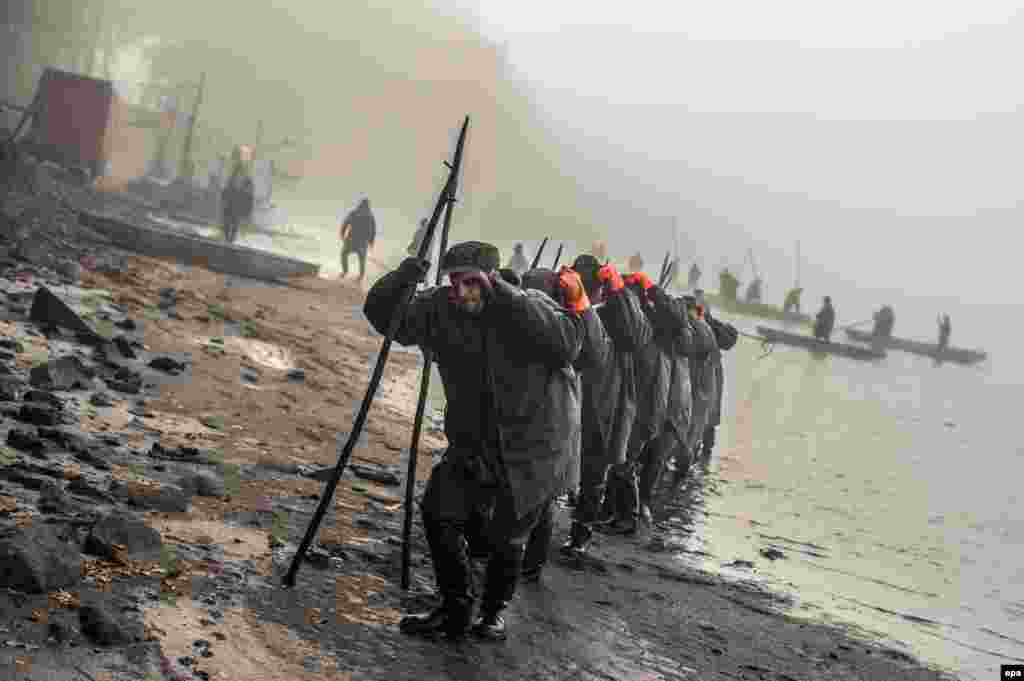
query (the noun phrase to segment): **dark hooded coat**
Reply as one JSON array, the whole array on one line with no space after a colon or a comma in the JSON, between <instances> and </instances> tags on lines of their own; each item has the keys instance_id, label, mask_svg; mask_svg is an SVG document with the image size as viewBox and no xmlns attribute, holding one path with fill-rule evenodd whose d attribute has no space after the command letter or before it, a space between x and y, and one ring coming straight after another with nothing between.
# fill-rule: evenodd
<instances>
[{"instance_id":1,"label":"dark hooded coat","mask_svg":"<svg viewBox=\"0 0 1024 681\"><path fill-rule=\"evenodd\" d=\"M715 398L709 411L706 426L718 426L721 422L724 391L724 372L722 352L731 350L737 343L739 335L737 329L731 324L721 321L705 312L705 319L713 333L718 351L711 354L715 386Z\"/></svg>"},{"instance_id":2,"label":"dark hooded coat","mask_svg":"<svg viewBox=\"0 0 1024 681\"><path fill-rule=\"evenodd\" d=\"M495 442L503 467L506 487L520 518L565 488L573 473L573 451L580 439L580 386L573 363L578 359L584 336L583 321L540 292L520 290L500 280L495 284L495 292L478 318L463 313L450 303L448 285L416 293L395 336L396 343L432 350L446 395L445 434L452 445ZM378 332L385 333L406 289L396 271L383 276L369 291L363 310Z\"/></svg>"},{"instance_id":3,"label":"dark hooded coat","mask_svg":"<svg viewBox=\"0 0 1024 681\"><path fill-rule=\"evenodd\" d=\"M715 408L718 386L714 368L719 351L711 326L703 319L693 319L691 323L694 341L689 357L693 405L692 416L687 444L692 449L702 437Z\"/></svg>"},{"instance_id":4,"label":"dark hooded coat","mask_svg":"<svg viewBox=\"0 0 1024 681\"><path fill-rule=\"evenodd\" d=\"M661 432L669 418L669 403L673 388L673 364L675 360L677 338L686 332L687 324L685 313L679 305L666 294L655 287L651 294L652 301L642 304L652 329L651 341L638 348L635 355L638 412L634 426L638 440L651 440Z\"/></svg>"}]
</instances>

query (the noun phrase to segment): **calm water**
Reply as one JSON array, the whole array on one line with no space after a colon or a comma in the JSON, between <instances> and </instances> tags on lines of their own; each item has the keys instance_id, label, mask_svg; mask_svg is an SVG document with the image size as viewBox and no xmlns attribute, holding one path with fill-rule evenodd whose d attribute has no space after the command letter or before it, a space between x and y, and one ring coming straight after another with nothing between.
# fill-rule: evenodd
<instances>
[{"instance_id":1,"label":"calm water","mask_svg":"<svg viewBox=\"0 0 1024 681\"><path fill-rule=\"evenodd\" d=\"M1024 403L1024 362L1015 351L1021 329L1019 310L888 294L883 301L896 305L898 336L934 340L936 313L947 312L953 317L953 345L986 349L992 357L984 367L936 366L927 358L894 352L877 364L813 356L803 350L780 346L763 358L758 343L744 339L727 358L727 407L718 455L712 465L708 492L696 506L692 527L678 530L679 544L707 553L684 552L678 558L715 570L738 558L755 562L754 576L797 596L797 615L846 622L971 679L994 679L1001 661L1024 660L1024 505L1024 448L1017 435L1018 406ZM315 243L275 239L275 249L322 262L327 274L337 272L337 241L330 230ZM840 325L867 318L883 298L851 287L829 292L836 301ZM787 558L772 562L758 555L767 545L781 549ZM403 248L406 235L391 235L380 250ZM436 372L431 385L435 407L444 400ZM734 318L738 326L752 332L759 320Z\"/></svg>"}]
</instances>

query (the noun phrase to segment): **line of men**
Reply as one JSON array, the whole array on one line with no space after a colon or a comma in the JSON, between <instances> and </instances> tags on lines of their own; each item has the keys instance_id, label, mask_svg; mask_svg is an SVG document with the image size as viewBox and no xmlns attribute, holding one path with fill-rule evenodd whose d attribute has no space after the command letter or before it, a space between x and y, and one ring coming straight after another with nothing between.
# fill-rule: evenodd
<instances>
[{"instance_id":1,"label":"line of men","mask_svg":"<svg viewBox=\"0 0 1024 681\"><path fill-rule=\"evenodd\" d=\"M461 638L469 634L488 640L503 640L507 634L503 614L521 581L539 579L551 544L555 498L569 492L576 500L569 537L562 551L585 553L599 524L614 534L632 534L650 514L651 501L671 459L680 480L698 457L709 458L714 447L724 378L720 353L737 343L736 328L712 317L695 297L671 297L640 270L624 275L586 253L561 270L535 269L521 274L500 267L500 251L491 244L472 241L451 246L440 265L451 284L417 291L400 322L395 342L431 350L437 364L446 396L445 425L448 447L429 477L420 507L440 602L431 612L404 617L399 626L405 633ZM383 334L410 289L425 280L431 263L411 256L371 286L363 310L373 326ZM485 582L478 605L472 558L486 559Z\"/></svg>"}]
</instances>

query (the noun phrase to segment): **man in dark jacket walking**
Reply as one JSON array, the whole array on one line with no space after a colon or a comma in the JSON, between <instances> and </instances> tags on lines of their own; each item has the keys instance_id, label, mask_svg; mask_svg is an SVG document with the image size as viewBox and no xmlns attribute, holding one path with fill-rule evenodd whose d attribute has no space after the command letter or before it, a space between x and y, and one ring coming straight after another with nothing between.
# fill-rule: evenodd
<instances>
[{"instance_id":1,"label":"man in dark jacket walking","mask_svg":"<svg viewBox=\"0 0 1024 681\"><path fill-rule=\"evenodd\" d=\"M833 332L835 321L835 311L830 296L825 296L821 310L817 313L813 329L813 334L815 338L824 342L828 343Z\"/></svg>"},{"instance_id":2,"label":"man in dark jacket walking","mask_svg":"<svg viewBox=\"0 0 1024 681\"><path fill-rule=\"evenodd\" d=\"M377 234L377 228L375 219L371 209L369 199L363 198L356 207L341 220L340 231L340 236L343 242L341 254L342 278L348 276L348 261L351 253L355 253L359 260L359 272L358 281L362 282L365 276L366 259L368 250L372 248L375 242Z\"/></svg>"},{"instance_id":3,"label":"man in dark jacket walking","mask_svg":"<svg viewBox=\"0 0 1024 681\"><path fill-rule=\"evenodd\" d=\"M417 345L433 352L442 380L446 398L445 431L449 444L442 461L433 469L421 503L422 517L442 604L429 614L405 617L399 626L407 633L441 633L457 639L469 631L475 595L466 532L467 521L481 508L490 508L487 530L490 551L479 619L471 630L480 637L503 640L506 627L501 613L515 594L527 539L551 497L565 487L580 429L580 400L578 380L572 365L579 355L583 334L580 314L590 305L577 277L566 277L568 311L540 293L519 290L498 277L499 253L495 246L474 241L455 245L444 254L441 265L452 284L417 293L403 316L395 341L403 345ZM382 277L370 290L363 311L378 332L387 329L405 292L425 278L430 263L408 257L397 270Z\"/></svg>"}]
</instances>

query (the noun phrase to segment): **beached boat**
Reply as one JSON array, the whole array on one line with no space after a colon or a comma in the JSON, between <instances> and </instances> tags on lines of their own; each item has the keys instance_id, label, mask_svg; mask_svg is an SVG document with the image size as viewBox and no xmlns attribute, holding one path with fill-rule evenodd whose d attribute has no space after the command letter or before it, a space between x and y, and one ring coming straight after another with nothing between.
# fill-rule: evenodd
<instances>
[{"instance_id":1,"label":"beached boat","mask_svg":"<svg viewBox=\"0 0 1024 681\"><path fill-rule=\"evenodd\" d=\"M937 344L892 337L884 339L875 339L871 332L854 329L847 329L846 333L849 338L855 341L889 349L894 349L956 363L967 364L979 363L987 359L987 353L982 351L965 349L953 347L946 348L939 357Z\"/></svg>"},{"instance_id":2,"label":"beached boat","mask_svg":"<svg viewBox=\"0 0 1024 681\"><path fill-rule=\"evenodd\" d=\"M115 246L153 257L170 257L186 263L200 266L213 271L265 281L283 281L295 276L318 276L320 265L240 245L209 239L162 225L142 225L114 217L82 211L79 215L80 223L110 238Z\"/></svg>"},{"instance_id":3,"label":"beached boat","mask_svg":"<svg viewBox=\"0 0 1024 681\"><path fill-rule=\"evenodd\" d=\"M770 342L807 348L813 352L838 355L859 360L876 360L885 358L886 353L883 349L879 349L834 342L823 342L811 336L791 333L763 326L757 326L757 333Z\"/></svg>"},{"instance_id":4,"label":"beached boat","mask_svg":"<svg viewBox=\"0 0 1024 681\"><path fill-rule=\"evenodd\" d=\"M764 303L750 303L726 298L714 293L705 292L705 300L713 306L733 313L796 324L804 324L808 325L812 323L812 319L809 315L792 312L784 312L780 307Z\"/></svg>"}]
</instances>

